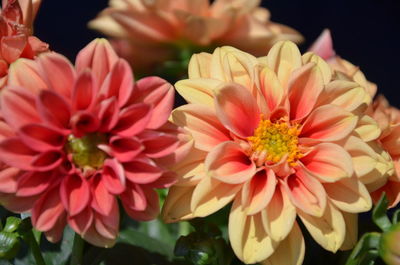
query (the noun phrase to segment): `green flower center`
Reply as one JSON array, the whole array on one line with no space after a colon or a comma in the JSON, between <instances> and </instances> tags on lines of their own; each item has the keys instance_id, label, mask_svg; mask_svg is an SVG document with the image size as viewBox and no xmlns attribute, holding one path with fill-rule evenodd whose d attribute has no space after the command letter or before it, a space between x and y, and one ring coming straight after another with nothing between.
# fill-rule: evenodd
<instances>
[{"instance_id":1,"label":"green flower center","mask_svg":"<svg viewBox=\"0 0 400 265\"><path fill-rule=\"evenodd\" d=\"M106 135L99 133L92 133L84 136L80 138L77 138L72 135L68 137L67 151L72 154L73 161L75 165L81 168L87 169L88 168L98 169L102 167L104 162L107 157L106 153L97 147L99 144L106 143L107 139Z\"/></svg>"}]
</instances>

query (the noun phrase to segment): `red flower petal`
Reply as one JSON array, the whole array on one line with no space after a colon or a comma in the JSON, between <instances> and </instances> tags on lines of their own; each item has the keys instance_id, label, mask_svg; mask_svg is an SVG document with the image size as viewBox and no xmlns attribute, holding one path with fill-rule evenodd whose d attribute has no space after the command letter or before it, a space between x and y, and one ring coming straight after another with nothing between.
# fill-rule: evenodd
<instances>
[{"instance_id":1,"label":"red flower petal","mask_svg":"<svg viewBox=\"0 0 400 265\"><path fill-rule=\"evenodd\" d=\"M90 195L90 188L88 183L85 179L78 175L69 175L65 177L61 183L60 192L61 200L69 215L69 216L73 216L78 214L82 212L86 208L90 201L91 196Z\"/></svg>"}]
</instances>

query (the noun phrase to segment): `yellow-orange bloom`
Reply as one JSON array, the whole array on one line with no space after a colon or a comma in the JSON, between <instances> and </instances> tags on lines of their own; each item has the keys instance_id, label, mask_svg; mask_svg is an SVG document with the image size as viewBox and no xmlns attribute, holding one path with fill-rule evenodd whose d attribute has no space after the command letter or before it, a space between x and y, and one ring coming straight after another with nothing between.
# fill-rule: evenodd
<instances>
[{"instance_id":1,"label":"yellow-orange bloom","mask_svg":"<svg viewBox=\"0 0 400 265\"><path fill-rule=\"evenodd\" d=\"M232 45L255 55L262 55L276 42L280 40L290 40L299 42L303 39L298 32L286 26L271 22L269 10L259 7L261 0L216 0L211 5L209 0L110 0L109 7L100 13L98 17L89 23L90 27L116 39L115 46L123 56L134 62L135 66L148 67L171 58L174 52L173 46L180 49L189 46L203 47L208 46Z\"/></svg>"},{"instance_id":2,"label":"yellow-orange bloom","mask_svg":"<svg viewBox=\"0 0 400 265\"><path fill-rule=\"evenodd\" d=\"M229 236L232 247L237 256L246 263L279 264L302 264L305 249L303 237L296 220L298 216L311 235L322 247L333 252L352 247L357 239L357 213L369 210L372 204L368 190L360 179L370 172L362 172L358 167L361 161L367 157L372 161L381 161L382 154L376 151L370 152L373 138L380 133L379 127L364 114L371 100L369 94L357 83L337 75L323 59L312 53L301 55L295 44L286 41L275 44L266 57L256 58L251 55L231 47L217 48L213 54L203 53L194 55L189 65L189 79L180 81L175 85L178 92L190 103L173 110L171 121L184 128L193 139L192 151L183 161L174 167L180 178L176 186L171 188L162 212L164 219L169 222L210 215L233 201L229 221ZM387 164L374 177L386 180L387 171L391 168L391 161L382 160Z\"/></svg>"}]
</instances>

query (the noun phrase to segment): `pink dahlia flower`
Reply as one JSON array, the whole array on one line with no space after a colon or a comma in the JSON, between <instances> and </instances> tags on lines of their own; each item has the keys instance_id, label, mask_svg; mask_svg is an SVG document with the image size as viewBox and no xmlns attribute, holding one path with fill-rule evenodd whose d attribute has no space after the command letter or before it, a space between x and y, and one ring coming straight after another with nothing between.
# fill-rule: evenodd
<instances>
[{"instance_id":1,"label":"pink dahlia flower","mask_svg":"<svg viewBox=\"0 0 400 265\"><path fill-rule=\"evenodd\" d=\"M372 204L370 194L360 178L372 178L386 180L386 175L392 164L364 141L379 133L379 127L364 115L371 100L365 89L358 84L335 73L323 59L312 53L307 53L302 56L294 43L286 41L275 44L266 57L256 58L232 47L217 48L213 54L203 53L194 55L189 65L189 79L180 81L174 87L190 103L173 110L171 120L186 130L193 140L192 150L184 160L173 167L180 179L170 190L162 211L165 221L171 222L210 215L233 201L229 218L229 238L234 252L244 263L281 264L302 264L305 247L303 237L296 220L297 216L315 240L323 247L332 252L353 247L357 239L357 213L369 210ZM368 163L372 163L374 168L378 162L383 164L382 171L370 171Z\"/></svg>"},{"instance_id":2,"label":"pink dahlia flower","mask_svg":"<svg viewBox=\"0 0 400 265\"><path fill-rule=\"evenodd\" d=\"M38 54L42 52L48 51L48 45L32 35L32 23L38 9L41 1L33 0L3 0L2 3L3 8L0 11L0 88L4 87L7 81L7 77L9 65L10 64L20 58L24 58L33 59Z\"/></svg>"},{"instance_id":3,"label":"pink dahlia flower","mask_svg":"<svg viewBox=\"0 0 400 265\"><path fill-rule=\"evenodd\" d=\"M179 145L177 128L167 121L173 105L174 93L173 86L158 77L147 77L135 83L131 69L126 61L117 57L107 40L99 39L91 43L77 55L75 67L62 55L55 53L43 53L35 60L20 59L11 65L8 85L1 93L0 105L4 120L1 124L0 158L3 166L0 176L1 203L13 211L31 211L33 226L54 241L59 239L66 224L91 243L98 246L112 246L119 231L119 200L130 217L142 221L154 219L159 213L159 200L155 189L169 187L175 180L165 161L173 162Z\"/></svg>"},{"instance_id":4,"label":"pink dahlia flower","mask_svg":"<svg viewBox=\"0 0 400 265\"><path fill-rule=\"evenodd\" d=\"M173 46L179 49L188 45L198 47L228 45L234 46L256 55L262 55L276 42L280 40L291 40L299 43L302 39L300 34L289 27L271 22L269 10L259 7L261 0L216 0L211 5L209 0L109 0L110 7L101 12L98 17L89 23L90 27L116 39L116 46L123 56L133 62L135 66L145 68L173 57Z\"/></svg>"}]
</instances>

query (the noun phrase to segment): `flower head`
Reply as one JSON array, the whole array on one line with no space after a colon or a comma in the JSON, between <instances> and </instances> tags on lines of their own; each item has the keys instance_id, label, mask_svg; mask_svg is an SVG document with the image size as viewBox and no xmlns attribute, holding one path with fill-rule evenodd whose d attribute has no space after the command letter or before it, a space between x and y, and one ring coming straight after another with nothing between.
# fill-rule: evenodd
<instances>
[{"instance_id":1,"label":"flower head","mask_svg":"<svg viewBox=\"0 0 400 265\"><path fill-rule=\"evenodd\" d=\"M178 129L167 121L173 102L174 94L173 87L165 81L156 77L145 78L135 83L128 63L118 57L105 39L98 39L91 43L77 55L75 67L62 55L55 53L43 53L35 60L20 59L10 66L9 84L1 93L1 112L3 116L0 147L0 161L9 168L2 171L0 180L1 201L7 207L15 211L31 211L34 228L45 233L50 240L57 240L61 235L66 223L90 243L100 246L111 246L115 241L119 228L118 199L130 217L139 220L152 220L159 212L159 200L155 189L170 186L176 180L167 167L166 161L174 161L179 144Z\"/></svg>"},{"instance_id":2,"label":"flower head","mask_svg":"<svg viewBox=\"0 0 400 265\"><path fill-rule=\"evenodd\" d=\"M0 88L4 87L7 81L8 68L10 64L20 58L26 58L33 59L38 54L42 52L48 51L48 45L42 42L37 38L32 36L32 23L38 9L41 1L35 0L7 0L3 2L3 7L0 11L0 38L1 42L0 47Z\"/></svg>"},{"instance_id":3,"label":"flower head","mask_svg":"<svg viewBox=\"0 0 400 265\"><path fill-rule=\"evenodd\" d=\"M365 89L358 84L336 74L323 59L312 53L301 54L293 42L280 42L274 45L266 57L257 58L231 47L217 48L213 54L203 53L193 56L189 65L189 79L180 81L175 84L177 91L190 103L173 110L172 121L186 130L193 139L192 152L180 163L173 167L179 176L179 181L170 191L163 209L163 217L168 222L210 215L233 201L229 219L229 238L236 255L246 263L264 262L264 264L301 264L304 256L304 241L296 219L297 215L312 236L321 246L331 251L349 248L356 242L357 220L355 213L368 211L372 204L368 190L361 180L370 171L360 171L360 158L375 161L382 157L363 140L373 138L379 128L363 116L371 100ZM375 171L374 177L384 179L391 164L390 160L381 172Z\"/></svg>"},{"instance_id":4,"label":"flower head","mask_svg":"<svg viewBox=\"0 0 400 265\"><path fill-rule=\"evenodd\" d=\"M231 45L257 55L263 54L277 41L286 39L298 42L303 38L296 31L285 26L271 22L268 10L259 7L261 1L257 0L246 1L242 0L216 0L211 5L209 0L136 0L129 1L118 0L110 0L110 7L101 12L98 17L89 23L90 27L100 31L116 39L116 46L123 56L128 58L138 66L148 67L172 57L174 52L171 46L175 46L180 49L184 46L217 46L225 44Z\"/></svg>"}]
</instances>

